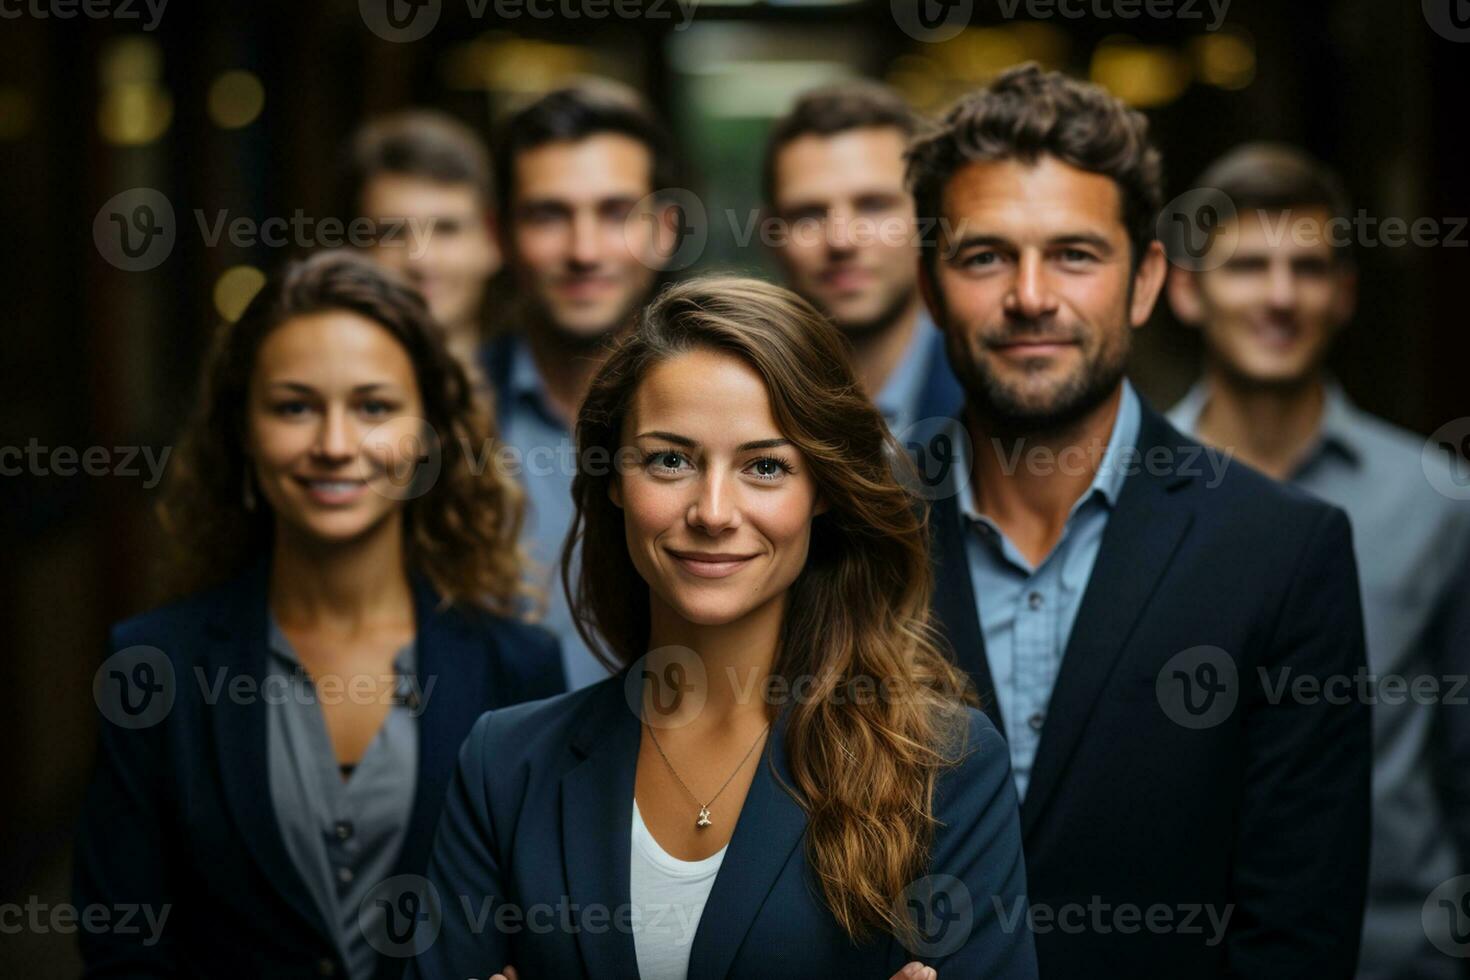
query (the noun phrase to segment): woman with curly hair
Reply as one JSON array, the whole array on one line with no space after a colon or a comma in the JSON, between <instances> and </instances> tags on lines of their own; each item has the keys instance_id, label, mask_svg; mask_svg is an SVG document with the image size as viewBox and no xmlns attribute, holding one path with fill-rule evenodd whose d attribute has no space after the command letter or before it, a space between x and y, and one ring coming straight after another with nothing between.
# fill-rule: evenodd
<instances>
[{"instance_id":1,"label":"woman with curly hair","mask_svg":"<svg viewBox=\"0 0 1470 980\"><path fill-rule=\"evenodd\" d=\"M87 976L390 976L402 970L399 914L417 899L396 884L422 873L458 748L477 717L487 709L564 691L560 652L550 635L515 620L519 571L515 543L522 505L512 480L481 461L489 457L494 424L417 292L348 252L326 252L288 266L218 338L205 370L198 410L186 429L159 509L177 553L173 566L181 599L117 625L94 690L101 710L99 755L78 835L75 888L78 907L135 905L153 911L157 930L81 932Z\"/></svg>"},{"instance_id":2,"label":"woman with curly hair","mask_svg":"<svg viewBox=\"0 0 1470 980\"><path fill-rule=\"evenodd\" d=\"M598 373L578 418L577 516L562 572L586 639L620 674L569 695L489 713L471 732L446 805L428 875L442 906L436 936L425 936L409 975L431 978L518 974L526 980L863 977L1035 978L1017 806L1005 744L983 714L968 705L967 682L940 651L927 612L932 584L923 519L894 472L904 456L854 379L839 333L813 307L784 289L748 279L711 278L675 286L656 299Z\"/></svg>"}]
</instances>

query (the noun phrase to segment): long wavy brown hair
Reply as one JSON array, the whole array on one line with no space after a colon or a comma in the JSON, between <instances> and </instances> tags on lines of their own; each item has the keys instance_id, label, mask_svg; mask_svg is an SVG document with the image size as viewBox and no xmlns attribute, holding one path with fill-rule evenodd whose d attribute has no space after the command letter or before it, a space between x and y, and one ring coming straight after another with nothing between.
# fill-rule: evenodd
<instances>
[{"instance_id":1,"label":"long wavy brown hair","mask_svg":"<svg viewBox=\"0 0 1470 980\"><path fill-rule=\"evenodd\" d=\"M577 421L578 461L619 459L623 423L641 381L656 364L694 349L711 349L738 357L763 377L779 429L803 455L829 510L813 519L808 562L790 588L773 671L787 679L814 678L811 695L793 703L786 724L786 750L795 786L786 787L808 813L807 852L835 919L857 941L877 930L907 937L911 925L896 904L905 886L926 872L934 828L933 797L937 776L963 752L963 703L969 700L968 684L937 646L928 611L932 584L924 517L894 471L905 457L855 380L841 336L811 305L785 289L752 279L717 277L689 281L666 290L644 311L635 330L622 339L596 377ZM627 551L622 511L608 497L615 468L580 464L572 489L578 512L563 558L562 577L584 638L603 662L615 670L648 653L651 599ZM858 685L884 693L873 698L853 697ZM573 553L579 542L582 554L575 584Z\"/></svg>"},{"instance_id":2,"label":"long wavy brown hair","mask_svg":"<svg viewBox=\"0 0 1470 980\"><path fill-rule=\"evenodd\" d=\"M159 520L174 547L167 576L170 595L185 594L231 578L265 554L273 539L273 515L264 499L253 509L245 507L243 488L252 477L245 451L248 388L262 342L274 329L296 317L332 309L355 313L385 328L408 353L439 457L438 476L406 489L404 528L408 568L425 574L446 602L513 615L523 591L516 543L523 515L522 492L512 479L490 463L496 431L491 408L462 365L446 348L443 333L418 293L402 280L353 253L334 249L289 264L260 290L236 323L223 325L208 357L195 410L182 435L157 508Z\"/></svg>"}]
</instances>

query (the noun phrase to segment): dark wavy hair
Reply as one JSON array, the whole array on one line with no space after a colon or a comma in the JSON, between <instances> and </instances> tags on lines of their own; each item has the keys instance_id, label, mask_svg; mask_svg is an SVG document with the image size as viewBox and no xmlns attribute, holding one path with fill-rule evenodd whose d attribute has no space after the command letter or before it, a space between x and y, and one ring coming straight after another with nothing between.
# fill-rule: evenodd
<instances>
[{"instance_id":1,"label":"dark wavy hair","mask_svg":"<svg viewBox=\"0 0 1470 980\"><path fill-rule=\"evenodd\" d=\"M788 290L750 278L716 277L689 281L666 290L643 312L639 325L619 342L592 384L577 421L579 471L572 482L577 514L563 557L562 578L584 640L614 670L648 653L651 597L628 552L623 515L607 492L618 470L590 463L620 456L623 423L642 380L656 364L694 349L711 349L741 359L764 379L779 430L801 452L829 509L814 519L807 563L790 588L773 671L789 680L813 678L812 696L790 706L785 743L795 785L787 788L808 813L806 845L830 909L848 934L858 940L876 929L906 937L911 927L894 907L905 885L927 872L934 820L932 803L936 777L962 750L967 681L940 651L929 619L932 579L924 518L894 472L906 458L854 378L841 335L814 307ZM843 696L859 682L886 694L869 700ZM573 555L580 541L581 555L575 582Z\"/></svg>"},{"instance_id":2,"label":"dark wavy hair","mask_svg":"<svg viewBox=\"0 0 1470 980\"><path fill-rule=\"evenodd\" d=\"M1162 202L1162 157L1150 141L1148 119L1099 86L1055 72L1044 72L1032 62L1004 72L986 88L963 97L944 114L938 129L915 140L908 152L908 177L920 221L940 219L943 192L955 172L971 162L1016 159L1030 164L1046 154L1072 166L1111 178L1120 190L1123 222L1128 230L1134 266L1141 262L1155 236L1155 225ZM924 260L932 267L938 245L935 235L923 235Z\"/></svg>"},{"instance_id":3,"label":"dark wavy hair","mask_svg":"<svg viewBox=\"0 0 1470 980\"><path fill-rule=\"evenodd\" d=\"M446 601L506 614L515 612L522 591L517 542L523 511L521 490L494 466L473 466L468 451L489 450L496 435L490 406L478 395L462 364L445 348L443 332L414 288L357 254L336 249L290 263L264 286L237 321L220 328L206 363L196 407L182 435L157 508L159 520L174 547L169 576L170 594L185 594L231 578L265 553L273 538L273 515L264 500L254 509L245 507L242 490L251 473L245 451L248 386L263 341L275 328L296 317L334 309L354 313L386 329L408 354L440 455L440 471L405 504L406 552L410 568L426 575Z\"/></svg>"}]
</instances>

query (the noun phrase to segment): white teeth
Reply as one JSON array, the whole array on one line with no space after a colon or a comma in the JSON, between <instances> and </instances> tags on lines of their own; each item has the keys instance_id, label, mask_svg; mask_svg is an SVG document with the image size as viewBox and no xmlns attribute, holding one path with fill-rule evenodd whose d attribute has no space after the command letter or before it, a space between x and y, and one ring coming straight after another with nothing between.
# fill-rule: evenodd
<instances>
[{"instance_id":1,"label":"white teeth","mask_svg":"<svg viewBox=\"0 0 1470 980\"><path fill-rule=\"evenodd\" d=\"M313 489L330 493L343 493L348 492L354 489L359 485L355 482L349 481L310 481L310 485Z\"/></svg>"}]
</instances>

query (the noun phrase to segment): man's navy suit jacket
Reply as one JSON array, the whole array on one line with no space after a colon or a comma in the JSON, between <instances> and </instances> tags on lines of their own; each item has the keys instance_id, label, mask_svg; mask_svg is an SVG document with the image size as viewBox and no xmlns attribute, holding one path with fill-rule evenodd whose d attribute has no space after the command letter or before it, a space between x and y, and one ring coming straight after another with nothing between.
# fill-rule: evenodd
<instances>
[{"instance_id":1,"label":"man's navy suit jacket","mask_svg":"<svg viewBox=\"0 0 1470 980\"><path fill-rule=\"evenodd\" d=\"M1219 474L1220 450L1212 457L1145 405L1137 453L1110 519L1056 678L1021 815L1039 965L1043 978L1351 978L1354 972L1365 899L1369 839L1370 709L1354 681L1366 668L1362 616L1349 524L1343 512L1232 461ZM972 676L991 719L1006 730L994 692L964 546L963 515L954 496L936 500L930 513L937 618L959 664Z\"/></svg>"}]
</instances>

